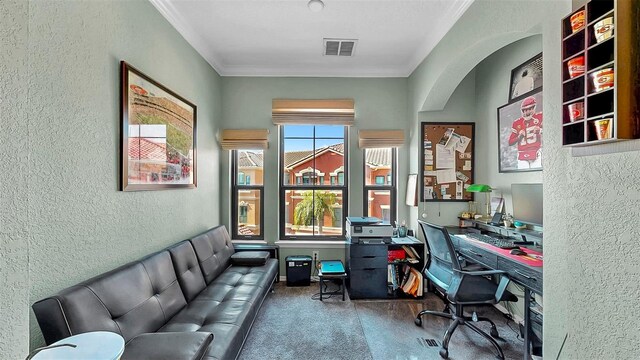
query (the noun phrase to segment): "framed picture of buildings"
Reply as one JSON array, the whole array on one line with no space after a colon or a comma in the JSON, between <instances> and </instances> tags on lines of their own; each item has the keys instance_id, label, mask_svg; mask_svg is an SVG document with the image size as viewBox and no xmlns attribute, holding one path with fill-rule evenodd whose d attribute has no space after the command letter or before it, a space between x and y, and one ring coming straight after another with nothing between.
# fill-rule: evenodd
<instances>
[{"instance_id":1,"label":"framed picture of buildings","mask_svg":"<svg viewBox=\"0 0 640 360\"><path fill-rule=\"evenodd\" d=\"M474 181L474 157L475 135L475 124L468 122L422 122L421 127L422 153L420 157L420 201L428 202L433 201L443 202L462 201L466 202L474 200L473 193L465 191Z\"/></svg>"},{"instance_id":2,"label":"framed picture of buildings","mask_svg":"<svg viewBox=\"0 0 640 360\"><path fill-rule=\"evenodd\" d=\"M121 124L122 128L121 145L121 191L158 190L176 188L195 188L197 183L196 170L196 106L171 90L147 76L124 61L121 61Z\"/></svg>"}]
</instances>

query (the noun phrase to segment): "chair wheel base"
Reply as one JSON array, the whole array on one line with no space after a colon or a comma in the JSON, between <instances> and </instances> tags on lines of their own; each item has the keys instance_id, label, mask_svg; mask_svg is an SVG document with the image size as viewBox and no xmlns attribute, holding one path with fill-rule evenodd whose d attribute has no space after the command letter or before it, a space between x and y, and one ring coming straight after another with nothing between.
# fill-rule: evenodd
<instances>
[{"instance_id":1,"label":"chair wheel base","mask_svg":"<svg viewBox=\"0 0 640 360\"><path fill-rule=\"evenodd\" d=\"M419 327L422 327L422 319L419 317L417 317L414 321L415 325Z\"/></svg>"},{"instance_id":2,"label":"chair wheel base","mask_svg":"<svg viewBox=\"0 0 640 360\"><path fill-rule=\"evenodd\" d=\"M439 352L440 356L444 359L448 359L448 350L443 348L441 348Z\"/></svg>"},{"instance_id":3,"label":"chair wheel base","mask_svg":"<svg viewBox=\"0 0 640 360\"><path fill-rule=\"evenodd\" d=\"M496 327L492 327L490 331L490 335L494 338L499 338L499 334Z\"/></svg>"}]
</instances>

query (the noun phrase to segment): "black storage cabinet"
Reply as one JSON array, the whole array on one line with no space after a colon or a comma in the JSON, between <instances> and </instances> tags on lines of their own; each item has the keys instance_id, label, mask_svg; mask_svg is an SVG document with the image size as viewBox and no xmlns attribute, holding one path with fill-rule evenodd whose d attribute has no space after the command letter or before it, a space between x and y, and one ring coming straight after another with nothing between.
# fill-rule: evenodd
<instances>
[{"instance_id":1,"label":"black storage cabinet","mask_svg":"<svg viewBox=\"0 0 640 360\"><path fill-rule=\"evenodd\" d=\"M287 256L285 259L286 273L286 278L287 286L310 286L311 269L312 257L304 255L295 255L291 256Z\"/></svg>"},{"instance_id":2,"label":"black storage cabinet","mask_svg":"<svg viewBox=\"0 0 640 360\"><path fill-rule=\"evenodd\" d=\"M387 289L387 255L388 253L386 244L349 244L346 248L347 271L348 275L347 284L347 288L351 299L387 298L388 294Z\"/></svg>"}]
</instances>

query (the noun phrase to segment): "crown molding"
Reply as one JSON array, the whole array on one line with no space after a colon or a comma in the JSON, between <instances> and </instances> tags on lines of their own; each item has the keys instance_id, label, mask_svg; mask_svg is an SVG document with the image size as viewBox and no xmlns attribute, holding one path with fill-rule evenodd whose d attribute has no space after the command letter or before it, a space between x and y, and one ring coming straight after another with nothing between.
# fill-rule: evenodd
<instances>
[{"instance_id":1,"label":"crown molding","mask_svg":"<svg viewBox=\"0 0 640 360\"><path fill-rule=\"evenodd\" d=\"M444 37L448 31L452 28L472 4L475 0L464 0L456 7L452 8L444 15L440 19L440 24L436 25L432 28L436 29L437 36L434 38L438 39L435 43L427 37L417 49L407 64L408 76L415 71L416 68L421 64ZM448 23L452 24L450 27L446 28L440 25L442 23L446 24Z\"/></svg>"},{"instance_id":2,"label":"crown molding","mask_svg":"<svg viewBox=\"0 0 640 360\"><path fill-rule=\"evenodd\" d=\"M178 32L203 58L206 62L210 64L215 71L222 76L224 72L224 68L221 64L220 60L216 58L215 52L204 38L199 35L179 14L169 0L149 0L150 2L160 13Z\"/></svg>"},{"instance_id":3,"label":"crown molding","mask_svg":"<svg viewBox=\"0 0 640 360\"><path fill-rule=\"evenodd\" d=\"M343 77L366 78L372 77L375 78L387 78L408 77L411 72L405 69L373 68L345 69L311 69L305 66L284 68L278 67L264 67L242 66L227 66L220 75L224 76L243 77Z\"/></svg>"}]
</instances>

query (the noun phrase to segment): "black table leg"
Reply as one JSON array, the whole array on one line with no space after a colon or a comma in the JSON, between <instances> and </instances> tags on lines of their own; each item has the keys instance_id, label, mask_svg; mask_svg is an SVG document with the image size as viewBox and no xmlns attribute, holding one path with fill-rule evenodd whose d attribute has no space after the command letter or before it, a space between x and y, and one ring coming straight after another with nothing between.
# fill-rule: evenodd
<instances>
[{"instance_id":1,"label":"black table leg","mask_svg":"<svg viewBox=\"0 0 640 360\"><path fill-rule=\"evenodd\" d=\"M524 357L523 355L524 360L530 360L530 322L529 318L530 304L530 300L531 294L529 289L525 287L524 294L524 353Z\"/></svg>"}]
</instances>

